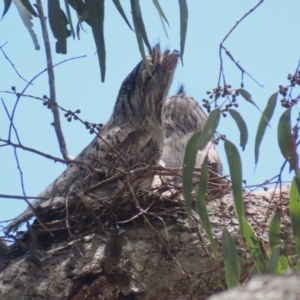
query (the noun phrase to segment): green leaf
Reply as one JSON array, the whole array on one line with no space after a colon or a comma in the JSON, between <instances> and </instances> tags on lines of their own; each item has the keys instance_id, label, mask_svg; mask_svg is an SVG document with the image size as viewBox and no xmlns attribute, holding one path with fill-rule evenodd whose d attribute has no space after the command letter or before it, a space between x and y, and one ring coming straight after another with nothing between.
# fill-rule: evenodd
<instances>
[{"instance_id":1,"label":"green leaf","mask_svg":"<svg viewBox=\"0 0 300 300\"><path fill-rule=\"evenodd\" d=\"M272 251L277 247L280 247L282 243L281 244L280 232L281 216L280 212L277 212L273 217L270 223L269 228L269 244Z\"/></svg>"},{"instance_id":2,"label":"green leaf","mask_svg":"<svg viewBox=\"0 0 300 300\"><path fill-rule=\"evenodd\" d=\"M291 221L293 236L295 244L296 252L298 260L300 260L300 195L298 187L299 185L300 180L299 175L295 175L293 180L292 183L290 192L289 205L289 209L291 220Z\"/></svg>"},{"instance_id":3,"label":"green leaf","mask_svg":"<svg viewBox=\"0 0 300 300\"><path fill-rule=\"evenodd\" d=\"M276 270L276 273L281 274L287 273L286 272L287 270L291 268L290 267L287 259L285 255L281 254L279 257L279 263Z\"/></svg>"},{"instance_id":4,"label":"green leaf","mask_svg":"<svg viewBox=\"0 0 300 300\"><path fill-rule=\"evenodd\" d=\"M256 262L256 266L257 270L260 274L264 274L266 269L264 258L263 254L262 254L260 246L258 242L251 226L244 218L243 227L243 234L246 240L249 249Z\"/></svg>"},{"instance_id":5,"label":"green leaf","mask_svg":"<svg viewBox=\"0 0 300 300\"><path fill-rule=\"evenodd\" d=\"M261 112L261 110L260 109L252 99L252 97L250 93L244 89L241 88L241 89L236 90L241 94L244 99L252 104Z\"/></svg>"},{"instance_id":6,"label":"green leaf","mask_svg":"<svg viewBox=\"0 0 300 300\"><path fill-rule=\"evenodd\" d=\"M225 268L225 272L227 287L230 288L234 287L235 285L239 283L240 279L240 267L238 255L235 245L234 241L230 234L227 230L228 229L224 228L222 234L222 250L224 258Z\"/></svg>"},{"instance_id":7,"label":"green leaf","mask_svg":"<svg viewBox=\"0 0 300 300\"><path fill-rule=\"evenodd\" d=\"M73 39L75 38L75 33L74 29L71 15L70 10L68 3L68 0L64 0L65 4L65 8L67 13L67 21L70 26Z\"/></svg>"},{"instance_id":8,"label":"green leaf","mask_svg":"<svg viewBox=\"0 0 300 300\"><path fill-rule=\"evenodd\" d=\"M140 27L139 21L135 12L136 8L135 7L135 0L131 0L132 14L133 22L139 49L142 57L142 59L148 74L152 76L151 72L148 60L147 60L144 47L144 42L142 34L139 33L139 25ZM151 48L150 53L152 53L152 49Z\"/></svg>"},{"instance_id":9,"label":"green leaf","mask_svg":"<svg viewBox=\"0 0 300 300\"><path fill-rule=\"evenodd\" d=\"M197 149L202 150L206 147L208 143L212 138L219 123L220 117L220 108L216 108L218 109L215 109L210 113L202 131L202 133L197 142L197 146L196 144Z\"/></svg>"},{"instance_id":10,"label":"green leaf","mask_svg":"<svg viewBox=\"0 0 300 300\"><path fill-rule=\"evenodd\" d=\"M187 5L186 0L177 0L179 1L180 15L180 45L181 61L183 66L183 57L185 45L187 29L188 21L188 9Z\"/></svg>"},{"instance_id":11,"label":"green leaf","mask_svg":"<svg viewBox=\"0 0 300 300\"><path fill-rule=\"evenodd\" d=\"M119 0L113 0L113 2L115 5L118 11L124 20L131 30L133 30L133 29L127 18L122 6Z\"/></svg>"},{"instance_id":12,"label":"green leaf","mask_svg":"<svg viewBox=\"0 0 300 300\"><path fill-rule=\"evenodd\" d=\"M162 9L158 0L153 0L154 5L156 8L158 12L163 28L165 33L168 39L168 35L165 27L164 21L169 25L168 21Z\"/></svg>"},{"instance_id":13,"label":"green leaf","mask_svg":"<svg viewBox=\"0 0 300 300\"><path fill-rule=\"evenodd\" d=\"M8 11L12 2L12 0L4 0L4 8L2 16L2 20L3 18Z\"/></svg>"},{"instance_id":14,"label":"green leaf","mask_svg":"<svg viewBox=\"0 0 300 300\"><path fill-rule=\"evenodd\" d=\"M192 199L191 193L192 191L192 187L193 173L197 155L198 151L196 147L196 143L202 133L201 132L197 132L191 137L186 146L183 164L183 193L185 201L186 209L189 219L190 220L191 213Z\"/></svg>"},{"instance_id":15,"label":"green leaf","mask_svg":"<svg viewBox=\"0 0 300 300\"><path fill-rule=\"evenodd\" d=\"M137 36L141 36L147 47L149 52L152 53L152 49L149 42L144 24L140 7L139 2L138 0L130 0L131 4L132 15L134 24L135 31ZM143 55L142 51L141 54Z\"/></svg>"},{"instance_id":16,"label":"green leaf","mask_svg":"<svg viewBox=\"0 0 300 300\"><path fill-rule=\"evenodd\" d=\"M67 30L64 18L63 19L63 14L61 9L60 6L59 0L48 0L48 14L50 27L54 37L57 39L56 46L56 53L66 54L67 52Z\"/></svg>"},{"instance_id":17,"label":"green leaf","mask_svg":"<svg viewBox=\"0 0 300 300\"><path fill-rule=\"evenodd\" d=\"M278 142L280 150L285 159L288 159L290 155L290 144L292 135L291 132L291 111L292 107L290 107L282 114L279 120L278 129Z\"/></svg>"},{"instance_id":18,"label":"green leaf","mask_svg":"<svg viewBox=\"0 0 300 300\"><path fill-rule=\"evenodd\" d=\"M239 129L240 133L240 147L241 145L243 152L244 150L248 140L248 132L246 124L239 112L233 109L228 109L229 113L235 121Z\"/></svg>"},{"instance_id":19,"label":"green leaf","mask_svg":"<svg viewBox=\"0 0 300 300\"><path fill-rule=\"evenodd\" d=\"M243 232L244 214L244 204L242 194L242 168L240 156L238 151L235 145L228 140L226 138L224 145L225 150L229 167L230 175L232 183L233 196L237 217L239 221L241 232Z\"/></svg>"},{"instance_id":20,"label":"green leaf","mask_svg":"<svg viewBox=\"0 0 300 300\"><path fill-rule=\"evenodd\" d=\"M257 164L259 156L259 149L266 129L273 115L276 106L278 93L274 93L269 99L266 107L261 117L258 127L255 140L255 164Z\"/></svg>"},{"instance_id":21,"label":"green leaf","mask_svg":"<svg viewBox=\"0 0 300 300\"><path fill-rule=\"evenodd\" d=\"M34 9L29 1L30 0L20 0L21 2L25 7L33 16L38 17L38 15Z\"/></svg>"},{"instance_id":22,"label":"green leaf","mask_svg":"<svg viewBox=\"0 0 300 300\"><path fill-rule=\"evenodd\" d=\"M300 270L300 260L298 260L294 268L295 270L299 272Z\"/></svg>"},{"instance_id":23,"label":"green leaf","mask_svg":"<svg viewBox=\"0 0 300 300\"><path fill-rule=\"evenodd\" d=\"M101 81L103 82L105 81L106 65L106 55L104 35L104 17L105 13L104 4L104 0L97 0L99 1L91 0L86 0L86 5L89 17L96 46L100 68L101 77Z\"/></svg>"},{"instance_id":24,"label":"green leaf","mask_svg":"<svg viewBox=\"0 0 300 300\"><path fill-rule=\"evenodd\" d=\"M40 48L37 37L33 29L33 23L31 22L32 18L32 15L28 10L22 3L21 1L15 1L14 3L16 7L17 8L21 18L31 37L34 44L36 50L39 50Z\"/></svg>"},{"instance_id":25,"label":"green leaf","mask_svg":"<svg viewBox=\"0 0 300 300\"><path fill-rule=\"evenodd\" d=\"M280 247L275 247L272 251L268 266L267 267L266 273L269 274L274 274L277 272L275 272L277 268L279 261Z\"/></svg>"},{"instance_id":26,"label":"green leaf","mask_svg":"<svg viewBox=\"0 0 300 300\"><path fill-rule=\"evenodd\" d=\"M162 9L158 0L153 0L153 2L155 6L158 11L160 16L163 18L165 22L169 25L169 23L165 15L163 10Z\"/></svg>"},{"instance_id":27,"label":"green leaf","mask_svg":"<svg viewBox=\"0 0 300 300\"><path fill-rule=\"evenodd\" d=\"M78 22L76 28L76 33L79 40L80 40L80 31L81 23L85 21L85 22L89 22L89 17L87 9L78 17Z\"/></svg>"},{"instance_id":28,"label":"green leaf","mask_svg":"<svg viewBox=\"0 0 300 300\"><path fill-rule=\"evenodd\" d=\"M196 205L199 216L202 223L202 225L210 242L213 251L215 256L216 256L216 248L215 243L211 229L210 223L209 221L206 203L206 197L205 199L208 184L208 180L209 178L207 170L208 156L206 156L201 167L201 173L198 186Z\"/></svg>"}]
</instances>

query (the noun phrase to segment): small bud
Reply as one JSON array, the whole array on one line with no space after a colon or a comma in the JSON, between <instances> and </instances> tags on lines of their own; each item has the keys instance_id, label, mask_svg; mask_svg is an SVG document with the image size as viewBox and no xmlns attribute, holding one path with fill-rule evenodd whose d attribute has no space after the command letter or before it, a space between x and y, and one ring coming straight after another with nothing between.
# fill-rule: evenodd
<instances>
[{"instance_id":1,"label":"small bud","mask_svg":"<svg viewBox=\"0 0 300 300\"><path fill-rule=\"evenodd\" d=\"M45 95L43 95L43 99L47 99L49 98Z\"/></svg>"},{"instance_id":2,"label":"small bud","mask_svg":"<svg viewBox=\"0 0 300 300\"><path fill-rule=\"evenodd\" d=\"M76 111L77 114L80 114L81 112L80 108L79 110L78 108Z\"/></svg>"},{"instance_id":3,"label":"small bud","mask_svg":"<svg viewBox=\"0 0 300 300\"><path fill-rule=\"evenodd\" d=\"M16 89L15 85L14 87L13 85L11 88L12 91L15 91Z\"/></svg>"},{"instance_id":4,"label":"small bud","mask_svg":"<svg viewBox=\"0 0 300 300\"><path fill-rule=\"evenodd\" d=\"M93 128L89 130L89 133L92 134L94 133L94 129Z\"/></svg>"},{"instance_id":5,"label":"small bud","mask_svg":"<svg viewBox=\"0 0 300 300\"><path fill-rule=\"evenodd\" d=\"M71 116L67 118L67 121L70 122L72 121L72 116Z\"/></svg>"}]
</instances>

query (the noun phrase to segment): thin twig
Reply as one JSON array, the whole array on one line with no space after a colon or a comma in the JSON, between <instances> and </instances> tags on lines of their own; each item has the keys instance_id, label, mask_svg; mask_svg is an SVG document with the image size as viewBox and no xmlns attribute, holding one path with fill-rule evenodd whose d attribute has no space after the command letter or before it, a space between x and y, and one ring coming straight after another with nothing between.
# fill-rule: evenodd
<instances>
[{"instance_id":1,"label":"thin twig","mask_svg":"<svg viewBox=\"0 0 300 300\"><path fill-rule=\"evenodd\" d=\"M32 82L49 69L46 68L40 72L33 77L25 87L22 91L21 93L16 93L17 97L17 98L12 111L11 118L13 121L16 110L18 104L20 99L23 95L27 89L32 83ZM72 60L82 58L87 56L85 55L81 55L83 56L74 57L67 59L64 60L52 66L54 67L58 66L64 63ZM10 125L8 137L9 141L11 137L11 135L12 125Z\"/></svg>"},{"instance_id":2,"label":"thin twig","mask_svg":"<svg viewBox=\"0 0 300 300\"><path fill-rule=\"evenodd\" d=\"M57 103L56 97L55 84L55 78L52 59L51 49L46 22L46 18L44 14L41 0L36 0L37 5L37 9L41 25L43 38L45 47L48 74L50 99L53 104ZM59 111L56 105L51 105L51 109L53 116L54 120L52 124L55 130L59 146L62 156L66 160L70 160L70 158L61 126L60 119Z\"/></svg>"},{"instance_id":3,"label":"thin twig","mask_svg":"<svg viewBox=\"0 0 300 300\"><path fill-rule=\"evenodd\" d=\"M243 79L243 75L245 74L249 76L255 82L261 87L263 87L263 85L261 84L256 80L247 72L240 65L233 57L228 50L224 47L224 43L231 34L243 20L261 5L264 1L265 0L260 0L257 4L241 17L225 36L221 42L219 46L220 69L219 73L218 82L217 86L220 86L221 78L222 76L223 78L223 82L224 86L226 84L225 79L223 64L222 53L222 48L230 58L242 72L242 81Z\"/></svg>"},{"instance_id":4,"label":"thin twig","mask_svg":"<svg viewBox=\"0 0 300 300\"><path fill-rule=\"evenodd\" d=\"M1 46L0 44L0 49L4 56L8 61L9 62L16 73L22 80L28 83L28 81L23 77L21 75L18 71L14 64L9 58L6 54L4 50L3 49L4 46Z\"/></svg>"}]
</instances>

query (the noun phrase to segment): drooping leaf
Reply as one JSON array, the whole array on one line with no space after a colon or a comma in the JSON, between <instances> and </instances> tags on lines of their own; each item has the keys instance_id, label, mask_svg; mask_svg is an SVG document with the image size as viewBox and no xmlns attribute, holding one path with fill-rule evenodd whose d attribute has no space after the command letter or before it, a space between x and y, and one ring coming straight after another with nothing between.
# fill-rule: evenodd
<instances>
[{"instance_id":1,"label":"drooping leaf","mask_svg":"<svg viewBox=\"0 0 300 300\"><path fill-rule=\"evenodd\" d=\"M226 154L229 167L230 175L232 183L233 196L234 200L235 208L238 220L240 225L241 231L242 233L243 231L244 209L244 204L242 194L242 166L240 156L238 151L235 145L228 140L226 139L224 143L224 146Z\"/></svg>"},{"instance_id":2,"label":"drooping leaf","mask_svg":"<svg viewBox=\"0 0 300 300\"><path fill-rule=\"evenodd\" d=\"M240 280L240 267L238 255L235 245L234 241L230 234L226 228L224 228L222 234L222 250L224 258L225 268L225 272L227 287L230 288L234 287Z\"/></svg>"},{"instance_id":3,"label":"drooping leaf","mask_svg":"<svg viewBox=\"0 0 300 300\"><path fill-rule=\"evenodd\" d=\"M269 243L271 250L273 250L277 247L279 247L281 246L280 229L281 219L281 215L278 211L273 217L270 223L269 228Z\"/></svg>"},{"instance_id":4,"label":"drooping leaf","mask_svg":"<svg viewBox=\"0 0 300 300\"><path fill-rule=\"evenodd\" d=\"M56 53L66 54L67 52L67 27L66 21L64 18L64 14L61 9L59 0L48 0L48 14L50 27L53 34L53 35L57 41L56 44Z\"/></svg>"},{"instance_id":5,"label":"drooping leaf","mask_svg":"<svg viewBox=\"0 0 300 300\"><path fill-rule=\"evenodd\" d=\"M256 237L250 224L244 219L243 226L243 234L246 240L249 249L256 262L256 266L257 272L261 273L259 274L264 274L266 269L266 268L263 255L260 247Z\"/></svg>"},{"instance_id":6,"label":"drooping leaf","mask_svg":"<svg viewBox=\"0 0 300 300\"><path fill-rule=\"evenodd\" d=\"M163 22L165 22L169 25L168 21L162 9L158 0L153 0L154 5L156 8L158 12L163 28L167 38L168 38L168 35L165 27L165 23Z\"/></svg>"},{"instance_id":7,"label":"drooping leaf","mask_svg":"<svg viewBox=\"0 0 300 300\"><path fill-rule=\"evenodd\" d=\"M290 107L282 114L279 120L278 127L278 142L281 152L285 159L288 159L290 155L290 144L292 136L291 131L291 108L293 107Z\"/></svg>"},{"instance_id":8,"label":"drooping leaf","mask_svg":"<svg viewBox=\"0 0 300 300\"><path fill-rule=\"evenodd\" d=\"M280 247L275 247L272 251L270 258L269 263L267 267L266 273L269 274L274 274L277 272L275 272L278 266L279 260L280 251Z\"/></svg>"},{"instance_id":9,"label":"drooping leaf","mask_svg":"<svg viewBox=\"0 0 300 300\"><path fill-rule=\"evenodd\" d=\"M104 0L100 0L96 1L92 0L86 0L86 5L89 17L96 46L99 63L100 66L101 80L103 82L105 81L106 65L106 55L104 35L104 17L105 13L104 4Z\"/></svg>"},{"instance_id":10,"label":"drooping leaf","mask_svg":"<svg viewBox=\"0 0 300 300\"><path fill-rule=\"evenodd\" d=\"M12 0L4 0L4 8L2 16L2 20L3 18L8 11L12 2Z\"/></svg>"},{"instance_id":11,"label":"drooping leaf","mask_svg":"<svg viewBox=\"0 0 300 300\"><path fill-rule=\"evenodd\" d=\"M142 16L142 14L138 0L130 0L131 4L132 14L134 25L135 31L137 36L141 36L147 47L149 52L151 53L152 51L152 49L148 39Z\"/></svg>"},{"instance_id":12,"label":"drooping leaf","mask_svg":"<svg viewBox=\"0 0 300 300\"><path fill-rule=\"evenodd\" d=\"M22 20L30 35L32 39L33 43L35 47L35 50L39 50L40 48L37 37L33 29L33 25L31 21L32 20L32 16L31 14L26 7L22 4L21 0L13 0L13 1L17 8Z\"/></svg>"},{"instance_id":13,"label":"drooping leaf","mask_svg":"<svg viewBox=\"0 0 300 300\"><path fill-rule=\"evenodd\" d=\"M76 33L79 40L80 40L80 31L81 23L85 21L86 22L88 22L89 18L88 12L87 9L78 17L78 22L76 28Z\"/></svg>"},{"instance_id":14,"label":"drooping leaf","mask_svg":"<svg viewBox=\"0 0 300 300\"><path fill-rule=\"evenodd\" d=\"M142 58L144 64L148 74L151 75L151 72L148 60L147 61L146 56L144 46L144 40L142 34L139 32L141 24L140 23L136 14L136 5L135 7L136 0L131 0L132 15L134 27L138 44L138 45ZM151 51L149 52L152 52L152 48Z\"/></svg>"},{"instance_id":15,"label":"drooping leaf","mask_svg":"<svg viewBox=\"0 0 300 300\"><path fill-rule=\"evenodd\" d=\"M79 17L80 18L83 13L87 10L86 5L82 0L68 0L69 5L74 9ZM88 18L84 20L87 24L91 25L91 24Z\"/></svg>"},{"instance_id":16,"label":"drooping leaf","mask_svg":"<svg viewBox=\"0 0 300 300\"><path fill-rule=\"evenodd\" d=\"M162 9L158 0L153 0L153 2L155 6L158 11L160 16L164 19L164 20L169 26L169 23L166 17L166 15L165 15L163 10Z\"/></svg>"},{"instance_id":17,"label":"drooping leaf","mask_svg":"<svg viewBox=\"0 0 300 300\"><path fill-rule=\"evenodd\" d=\"M245 100L252 104L261 112L261 110L260 109L252 99L252 97L250 93L244 89L241 88L237 90L242 96Z\"/></svg>"},{"instance_id":18,"label":"drooping leaf","mask_svg":"<svg viewBox=\"0 0 300 300\"><path fill-rule=\"evenodd\" d=\"M197 142L197 149L202 150L206 147L208 143L212 138L219 123L220 117L220 108L216 108L218 109L214 109L209 115L204 127L202 131L202 133Z\"/></svg>"},{"instance_id":19,"label":"drooping leaf","mask_svg":"<svg viewBox=\"0 0 300 300\"><path fill-rule=\"evenodd\" d=\"M113 2L115 5L118 11L124 20L131 30L133 30L133 29L127 18L127 17L119 0L113 0Z\"/></svg>"},{"instance_id":20,"label":"drooping leaf","mask_svg":"<svg viewBox=\"0 0 300 300\"><path fill-rule=\"evenodd\" d=\"M24 6L33 16L38 17L38 15L34 9L29 1L30 0L21 0L21 1Z\"/></svg>"},{"instance_id":21,"label":"drooping leaf","mask_svg":"<svg viewBox=\"0 0 300 300\"><path fill-rule=\"evenodd\" d=\"M240 145L242 148L242 150L244 150L248 140L248 132L246 124L239 112L233 109L228 109L229 113L235 121L239 129L240 133Z\"/></svg>"},{"instance_id":22,"label":"drooping leaf","mask_svg":"<svg viewBox=\"0 0 300 300\"><path fill-rule=\"evenodd\" d=\"M208 180L209 178L207 170L208 156L206 156L202 164L201 169L201 173L198 186L196 205L199 216L202 223L202 225L210 242L210 243L215 256L216 254L216 248L215 243L211 229L211 228L206 205L206 200L205 198L208 184Z\"/></svg>"},{"instance_id":23,"label":"drooping leaf","mask_svg":"<svg viewBox=\"0 0 300 300\"><path fill-rule=\"evenodd\" d=\"M183 165L183 193L185 201L186 209L189 218L190 220L191 213L192 199L191 195L192 189L192 185L193 173L196 160L197 154L198 151L196 147L196 143L202 133L201 132L197 132L191 137L186 146L185 151Z\"/></svg>"},{"instance_id":24,"label":"drooping leaf","mask_svg":"<svg viewBox=\"0 0 300 300\"><path fill-rule=\"evenodd\" d=\"M186 37L188 21L188 7L186 1L187 0L177 0L179 1L180 15L180 45L181 61L183 66L183 57L185 46Z\"/></svg>"},{"instance_id":25,"label":"drooping leaf","mask_svg":"<svg viewBox=\"0 0 300 300\"><path fill-rule=\"evenodd\" d=\"M269 123L273 115L276 106L278 93L274 93L269 99L266 107L260 119L260 120L257 131L255 141L255 164L257 164L259 156L259 148L266 130L267 126Z\"/></svg>"},{"instance_id":26,"label":"drooping leaf","mask_svg":"<svg viewBox=\"0 0 300 300\"><path fill-rule=\"evenodd\" d=\"M67 15L67 22L70 26L73 39L75 38L75 33L74 29L71 15L70 10L68 3L68 0L64 0L65 4L65 7Z\"/></svg>"},{"instance_id":27,"label":"drooping leaf","mask_svg":"<svg viewBox=\"0 0 300 300\"><path fill-rule=\"evenodd\" d=\"M289 209L291 220L291 221L293 236L295 244L296 252L298 260L300 260L300 192L299 194L300 179L299 175L295 175L293 180L292 183L290 192L289 205Z\"/></svg>"}]
</instances>

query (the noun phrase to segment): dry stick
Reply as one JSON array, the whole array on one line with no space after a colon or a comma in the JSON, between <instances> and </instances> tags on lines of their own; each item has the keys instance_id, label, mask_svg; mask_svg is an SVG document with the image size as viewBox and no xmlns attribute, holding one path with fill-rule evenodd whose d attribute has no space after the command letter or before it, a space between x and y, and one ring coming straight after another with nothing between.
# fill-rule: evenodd
<instances>
[{"instance_id":1,"label":"dry stick","mask_svg":"<svg viewBox=\"0 0 300 300\"><path fill-rule=\"evenodd\" d=\"M225 78L223 68L222 51L224 42L225 42L230 35L245 18L261 5L264 1L265 0L260 0L258 3L245 14L243 15L241 19L239 19L236 23L229 31L223 39L220 44L219 49L220 67L218 82L217 86L220 86L221 76L223 76L223 80L225 85ZM250 74L242 70L242 77L244 73L248 75L249 77L253 79L253 77L249 75ZM234 60L233 60L237 66L238 66L238 63ZM256 81L257 80L253 80L261 86L263 86Z\"/></svg>"},{"instance_id":2,"label":"dry stick","mask_svg":"<svg viewBox=\"0 0 300 300\"><path fill-rule=\"evenodd\" d=\"M54 236L44 225L42 221L40 221L40 220L36 213L34 208L28 200L27 196L26 195L24 183L23 174L22 169L21 169L18 157L16 148L14 148L14 153L20 177L22 192L24 196L24 199L26 203L30 208L35 216L40 225L53 237Z\"/></svg>"},{"instance_id":3,"label":"dry stick","mask_svg":"<svg viewBox=\"0 0 300 300\"><path fill-rule=\"evenodd\" d=\"M47 200L50 198L48 197L42 197L26 196L14 195L0 194L0 198L13 199L25 200L26 199L42 199Z\"/></svg>"},{"instance_id":4,"label":"dry stick","mask_svg":"<svg viewBox=\"0 0 300 300\"><path fill-rule=\"evenodd\" d=\"M29 83L25 78L21 76L21 75L16 68L14 64L9 58L6 54L4 50L3 51L3 47L7 44L6 43L2 46L0 46L0 49L4 56L8 61L11 65L14 70L21 79L28 83Z\"/></svg>"},{"instance_id":5,"label":"dry stick","mask_svg":"<svg viewBox=\"0 0 300 300\"><path fill-rule=\"evenodd\" d=\"M47 63L50 96L51 102L55 105L51 105L51 109L53 116L54 120L52 124L55 130L60 150L64 159L67 160L71 159L69 155L64 137L61 126L60 122L60 118L59 111L56 105L57 101L56 102L55 79L51 51L51 50L45 16L43 11L42 2L41 0L36 0L38 12L42 30L42 32L45 48Z\"/></svg>"}]
</instances>

